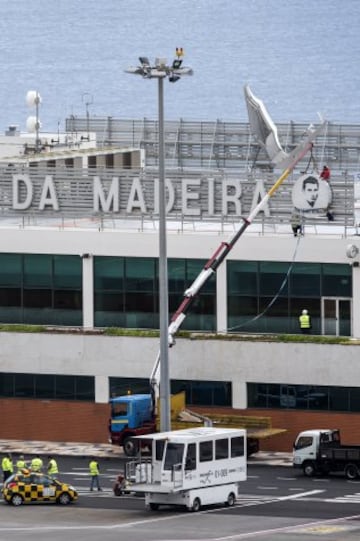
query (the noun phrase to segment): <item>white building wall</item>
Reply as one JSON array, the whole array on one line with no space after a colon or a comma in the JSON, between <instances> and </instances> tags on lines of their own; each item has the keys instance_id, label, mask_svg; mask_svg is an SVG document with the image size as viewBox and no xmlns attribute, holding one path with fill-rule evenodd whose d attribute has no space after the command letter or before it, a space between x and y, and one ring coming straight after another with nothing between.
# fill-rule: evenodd
<instances>
[{"instance_id":1,"label":"white building wall","mask_svg":"<svg viewBox=\"0 0 360 541\"><path fill-rule=\"evenodd\" d=\"M212 340L178 339L175 346L169 350L170 378L184 380L231 381L233 386L233 407L240 408L247 407L246 383L252 382L345 386L356 386L360 379L359 345L336 345L239 341L235 340ZM159 338L115 337L88 334L8 333L0 333L1 346L0 351L0 366L2 372L61 374L95 376L96 402L107 402L109 398L108 377L149 377L158 352Z\"/></svg>"}]
</instances>

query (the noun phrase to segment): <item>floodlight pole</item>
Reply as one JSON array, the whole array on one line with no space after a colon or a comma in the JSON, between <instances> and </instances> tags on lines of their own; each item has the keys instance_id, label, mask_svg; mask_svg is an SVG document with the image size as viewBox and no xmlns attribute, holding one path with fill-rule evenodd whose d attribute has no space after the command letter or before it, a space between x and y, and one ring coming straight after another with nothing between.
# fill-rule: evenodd
<instances>
[{"instance_id":1,"label":"floodlight pole","mask_svg":"<svg viewBox=\"0 0 360 541\"><path fill-rule=\"evenodd\" d=\"M166 222L166 198L165 175L165 152L164 129L164 79L174 82L180 79L182 75L192 75L192 69L183 67L181 57L183 53L182 49L177 51L177 58L171 66L167 65L166 59L157 59L152 67L147 57L140 57L140 67L126 69L126 72L140 75L147 79L158 79L158 156L159 224L159 308L160 330L160 351L156 361L154 373L157 374L157 369L160 361L160 383L156 375L152 381L153 398L156 408L157 392L159 396L160 416L160 431L171 431L171 419L169 359L169 346L168 323L169 315L168 292L167 247Z\"/></svg>"},{"instance_id":2,"label":"floodlight pole","mask_svg":"<svg viewBox=\"0 0 360 541\"><path fill-rule=\"evenodd\" d=\"M164 106L163 77L158 77L158 143L159 147L158 151L159 157L159 307L160 329L160 393L159 397L160 403L160 431L171 431L170 400L170 386L169 361L168 319L169 315L168 296L167 246L166 223L166 199L165 176L165 154L164 131Z\"/></svg>"}]
</instances>

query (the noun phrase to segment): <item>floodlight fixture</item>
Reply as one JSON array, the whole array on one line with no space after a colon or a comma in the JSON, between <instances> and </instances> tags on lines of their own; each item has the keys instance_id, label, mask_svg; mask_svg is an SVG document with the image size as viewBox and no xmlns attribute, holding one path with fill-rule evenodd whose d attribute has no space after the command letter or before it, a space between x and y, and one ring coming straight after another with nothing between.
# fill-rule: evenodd
<instances>
[{"instance_id":1,"label":"floodlight fixture","mask_svg":"<svg viewBox=\"0 0 360 541\"><path fill-rule=\"evenodd\" d=\"M35 107L36 116L30 116L27 120L27 128L29 132L36 132L35 141L35 151L38 152L40 151L40 144L39 131L41 127L41 123L39 117L39 106L42 100L40 94L36 91L32 90L27 92L26 97L26 102L29 107Z\"/></svg>"},{"instance_id":2,"label":"floodlight fixture","mask_svg":"<svg viewBox=\"0 0 360 541\"><path fill-rule=\"evenodd\" d=\"M174 69L178 69L180 68L182 64L182 60L180 59L176 59L173 61L172 68Z\"/></svg>"},{"instance_id":3,"label":"floodlight fixture","mask_svg":"<svg viewBox=\"0 0 360 541\"><path fill-rule=\"evenodd\" d=\"M142 56L138 58L140 59L139 60L142 66L145 67L146 65L146 67L150 66L150 62L148 58L149 57Z\"/></svg>"}]
</instances>

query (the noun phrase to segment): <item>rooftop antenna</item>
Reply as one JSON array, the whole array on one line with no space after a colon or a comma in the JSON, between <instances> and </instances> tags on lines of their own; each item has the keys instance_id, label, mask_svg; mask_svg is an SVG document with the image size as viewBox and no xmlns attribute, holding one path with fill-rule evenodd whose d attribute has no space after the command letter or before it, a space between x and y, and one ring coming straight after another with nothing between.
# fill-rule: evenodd
<instances>
[{"instance_id":1,"label":"rooftop antenna","mask_svg":"<svg viewBox=\"0 0 360 541\"><path fill-rule=\"evenodd\" d=\"M87 136L87 140L90 141L90 137L89 120L89 106L94 103L93 102L93 97L90 93L86 92L85 91L82 95L82 100L83 104L85 101L86 115L86 122Z\"/></svg>"},{"instance_id":2,"label":"rooftop antenna","mask_svg":"<svg viewBox=\"0 0 360 541\"><path fill-rule=\"evenodd\" d=\"M26 97L26 102L29 107L35 107L35 116L29 116L26 122L26 126L29 133L36 133L35 140L35 152L40 152L40 144L39 131L41 127L41 123L39 117L39 106L42 101L41 97L38 91L31 90L27 92Z\"/></svg>"}]
</instances>

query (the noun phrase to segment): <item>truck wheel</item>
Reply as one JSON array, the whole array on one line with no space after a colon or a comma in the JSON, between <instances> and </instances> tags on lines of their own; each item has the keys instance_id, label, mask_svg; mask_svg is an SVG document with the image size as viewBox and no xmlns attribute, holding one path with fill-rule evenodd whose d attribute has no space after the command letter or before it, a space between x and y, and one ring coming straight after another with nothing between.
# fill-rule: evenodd
<instances>
[{"instance_id":1,"label":"truck wheel","mask_svg":"<svg viewBox=\"0 0 360 541\"><path fill-rule=\"evenodd\" d=\"M151 503L153 502L149 503L149 509L152 511L157 511L159 508L159 504L155 503Z\"/></svg>"},{"instance_id":2,"label":"truck wheel","mask_svg":"<svg viewBox=\"0 0 360 541\"><path fill-rule=\"evenodd\" d=\"M231 507L235 505L235 500L236 500L235 496L233 492L229 493L229 494L227 498L227 502L226 500L225 505L227 507Z\"/></svg>"},{"instance_id":3,"label":"truck wheel","mask_svg":"<svg viewBox=\"0 0 360 541\"><path fill-rule=\"evenodd\" d=\"M310 477L314 476L315 472L315 467L313 463L311 462L306 462L303 466L303 472L306 477Z\"/></svg>"},{"instance_id":4,"label":"truck wheel","mask_svg":"<svg viewBox=\"0 0 360 541\"><path fill-rule=\"evenodd\" d=\"M130 457L134 457L137 453L137 447L134 440L130 437L128 437L124 439L123 446L124 452L126 456Z\"/></svg>"},{"instance_id":5,"label":"truck wheel","mask_svg":"<svg viewBox=\"0 0 360 541\"><path fill-rule=\"evenodd\" d=\"M199 498L195 498L192 505L191 510L193 512L198 512L200 510L201 506L201 502Z\"/></svg>"},{"instance_id":6,"label":"truck wheel","mask_svg":"<svg viewBox=\"0 0 360 541\"><path fill-rule=\"evenodd\" d=\"M348 480L352 480L356 479L359 475L359 471L356 465L354 464L348 464L345 468L345 475Z\"/></svg>"}]
</instances>

